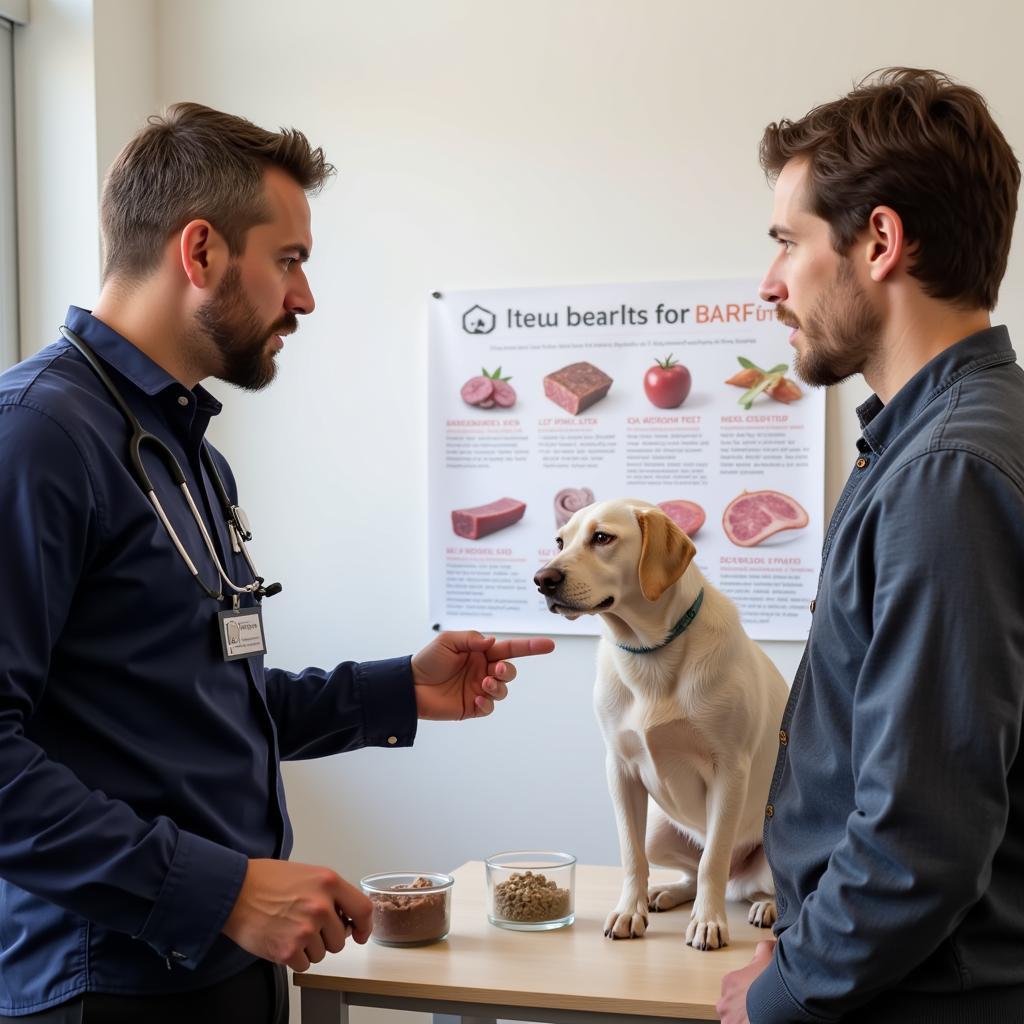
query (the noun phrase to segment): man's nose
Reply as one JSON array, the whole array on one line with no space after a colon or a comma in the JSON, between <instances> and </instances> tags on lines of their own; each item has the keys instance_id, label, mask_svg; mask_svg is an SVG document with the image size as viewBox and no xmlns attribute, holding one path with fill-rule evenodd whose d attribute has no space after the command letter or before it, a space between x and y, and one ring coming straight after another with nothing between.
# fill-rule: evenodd
<instances>
[{"instance_id":1,"label":"man's nose","mask_svg":"<svg viewBox=\"0 0 1024 1024\"><path fill-rule=\"evenodd\" d=\"M302 272L300 284L288 294L286 301L288 312L297 315L304 315L312 313L315 308L315 300L305 274Z\"/></svg>"},{"instance_id":2,"label":"man's nose","mask_svg":"<svg viewBox=\"0 0 1024 1024\"><path fill-rule=\"evenodd\" d=\"M558 586L564 579L564 575L559 569L552 567L545 567L538 571L534 577L534 581L539 591L543 594L553 594Z\"/></svg>"},{"instance_id":3,"label":"man's nose","mask_svg":"<svg viewBox=\"0 0 1024 1024\"><path fill-rule=\"evenodd\" d=\"M785 301L788 297L788 290L778 274L776 267L776 262L772 262L759 287L759 296L763 301L777 303Z\"/></svg>"}]
</instances>

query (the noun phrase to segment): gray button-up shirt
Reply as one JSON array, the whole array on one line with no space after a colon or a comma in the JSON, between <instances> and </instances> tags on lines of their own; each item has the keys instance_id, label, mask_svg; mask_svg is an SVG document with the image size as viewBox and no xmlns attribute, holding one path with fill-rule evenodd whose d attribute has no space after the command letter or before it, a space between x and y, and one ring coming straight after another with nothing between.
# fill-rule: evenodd
<instances>
[{"instance_id":1,"label":"gray button-up shirt","mask_svg":"<svg viewBox=\"0 0 1024 1024\"><path fill-rule=\"evenodd\" d=\"M859 1010L873 1018L868 1004L909 1007L902 1019L917 1019L912 1008L961 992L992 998L993 1020L1002 1020L999 999L1024 998L1024 765L1019 755L1024 707L1024 378L1004 327L970 336L928 362L884 407L875 395L858 410L863 430L850 476L830 523L808 644L787 706L764 832L779 903L777 956L748 992L751 1023L836 1020Z\"/></svg>"}]
</instances>

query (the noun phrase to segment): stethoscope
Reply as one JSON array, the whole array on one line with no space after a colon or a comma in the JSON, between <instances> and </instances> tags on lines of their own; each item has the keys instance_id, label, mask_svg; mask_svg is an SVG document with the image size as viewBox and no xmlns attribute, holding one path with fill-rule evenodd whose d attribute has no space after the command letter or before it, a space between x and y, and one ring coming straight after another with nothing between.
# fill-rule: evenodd
<instances>
[{"instance_id":1,"label":"stethoscope","mask_svg":"<svg viewBox=\"0 0 1024 1024\"><path fill-rule=\"evenodd\" d=\"M151 503L175 547L195 580L210 598L220 601L224 596L223 585L215 590L205 583L165 513L141 458L141 448L147 444L163 462L174 482L182 492L221 580L234 592L233 602L237 605L239 594L253 593L257 601L281 593L281 583L264 584L264 578L259 575L244 543L252 539L250 524L244 511L230 500L219 472L205 442L201 445L201 458L212 482L223 511L233 550L242 554L254 578L252 583L242 586L237 585L228 576L191 494L184 474L175 456L163 441L142 427L91 348L64 324L59 332L83 357L104 386L120 410L132 431L129 443L129 456L133 473L141 489Z\"/></svg>"}]
</instances>

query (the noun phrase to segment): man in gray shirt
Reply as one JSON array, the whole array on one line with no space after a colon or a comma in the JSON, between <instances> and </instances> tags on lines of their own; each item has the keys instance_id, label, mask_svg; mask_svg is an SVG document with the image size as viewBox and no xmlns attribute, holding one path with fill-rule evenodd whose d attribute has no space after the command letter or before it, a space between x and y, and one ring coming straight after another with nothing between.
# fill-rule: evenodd
<instances>
[{"instance_id":1,"label":"man in gray shirt","mask_svg":"<svg viewBox=\"0 0 1024 1024\"><path fill-rule=\"evenodd\" d=\"M797 373L810 384L828 386L860 372L876 393L858 409L862 429L851 474L828 527L809 640L781 726L779 754L765 815L765 846L776 880L779 915L775 942L760 943L751 965L725 977L719 1009L724 1024L806 1021L918 1022L1024 1021L1024 760L1020 755L1024 692L1024 379L1006 330L989 321L1007 261L1020 181L1019 164L979 94L933 71L890 69L800 120L768 125L761 143L761 162L776 188L771 236L779 246L760 291L791 331Z\"/></svg>"}]
</instances>

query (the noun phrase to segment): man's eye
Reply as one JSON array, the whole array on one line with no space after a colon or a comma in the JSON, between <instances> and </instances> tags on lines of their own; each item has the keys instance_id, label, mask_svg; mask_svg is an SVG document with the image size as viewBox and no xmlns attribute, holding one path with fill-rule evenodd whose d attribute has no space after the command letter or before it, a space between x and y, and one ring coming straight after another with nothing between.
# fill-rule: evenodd
<instances>
[{"instance_id":1,"label":"man's eye","mask_svg":"<svg viewBox=\"0 0 1024 1024\"><path fill-rule=\"evenodd\" d=\"M615 539L613 536L601 531L596 531L592 537L592 542L596 545L605 545L610 543Z\"/></svg>"},{"instance_id":2,"label":"man's eye","mask_svg":"<svg viewBox=\"0 0 1024 1024\"><path fill-rule=\"evenodd\" d=\"M289 271L298 261L297 257L287 256L289 257L283 257L280 261L285 271Z\"/></svg>"},{"instance_id":3,"label":"man's eye","mask_svg":"<svg viewBox=\"0 0 1024 1024\"><path fill-rule=\"evenodd\" d=\"M563 550L563 541L561 537L556 537L556 546L558 550Z\"/></svg>"},{"instance_id":4,"label":"man's eye","mask_svg":"<svg viewBox=\"0 0 1024 1024\"><path fill-rule=\"evenodd\" d=\"M788 253L792 251L794 244L791 240L780 237L776 239L776 242Z\"/></svg>"}]
</instances>

